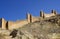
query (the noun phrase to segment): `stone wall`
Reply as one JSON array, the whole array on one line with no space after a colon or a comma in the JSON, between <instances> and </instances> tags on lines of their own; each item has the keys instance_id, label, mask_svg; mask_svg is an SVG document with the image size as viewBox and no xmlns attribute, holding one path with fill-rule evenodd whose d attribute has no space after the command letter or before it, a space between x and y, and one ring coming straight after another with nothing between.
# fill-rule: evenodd
<instances>
[{"instance_id":1,"label":"stone wall","mask_svg":"<svg viewBox=\"0 0 60 39\"><path fill-rule=\"evenodd\" d=\"M3 18L0 19L0 27L3 29L10 29L8 30L13 29L15 29L23 26L24 25L25 25L32 22L39 21L41 21L39 19L48 17L55 16L57 14L56 11L52 10L51 14L46 14L42 11L40 12L40 16L38 17L32 16L32 15L28 13L27 16L28 17L24 20L14 21L16 22L11 21L7 21Z\"/></svg>"},{"instance_id":2,"label":"stone wall","mask_svg":"<svg viewBox=\"0 0 60 39\"><path fill-rule=\"evenodd\" d=\"M8 22L8 29L10 30L19 28L26 24L28 24L28 21L26 20L21 20L23 21L19 21L14 23Z\"/></svg>"},{"instance_id":3,"label":"stone wall","mask_svg":"<svg viewBox=\"0 0 60 39\"><path fill-rule=\"evenodd\" d=\"M32 22L39 21L39 17L36 17L32 16Z\"/></svg>"},{"instance_id":4,"label":"stone wall","mask_svg":"<svg viewBox=\"0 0 60 39\"><path fill-rule=\"evenodd\" d=\"M39 19L43 18L43 15L45 17L49 17L57 15L55 14L57 13L53 12L50 14L46 14L42 12L41 13L41 17L35 17L30 14L27 14L27 18L25 20L15 21L17 22L8 21L8 27L9 31L11 29L16 29L25 25L32 22L39 21Z\"/></svg>"},{"instance_id":5,"label":"stone wall","mask_svg":"<svg viewBox=\"0 0 60 39\"><path fill-rule=\"evenodd\" d=\"M53 16L57 15L57 12L54 10L52 10L50 14L46 14L42 11L40 11L40 17L44 18Z\"/></svg>"},{"instance_id":6,"label":"stone wall","mask_svg":"<svg viewBox=\"0 0 60 39\"><path fill-rule=\"evenodd\" d=\"M49 17L54 16L56 15L53 13L49 14L44 14L45 17Z\"/></svg>"}]
</instances>

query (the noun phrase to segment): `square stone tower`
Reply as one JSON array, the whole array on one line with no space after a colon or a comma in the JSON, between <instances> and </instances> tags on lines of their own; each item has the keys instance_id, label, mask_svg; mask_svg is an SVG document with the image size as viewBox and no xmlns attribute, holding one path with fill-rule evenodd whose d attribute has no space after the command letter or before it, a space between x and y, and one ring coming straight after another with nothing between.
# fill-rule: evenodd
<instances>
[{"instance_id":1,"label":"square stone tower","mask_svg":"<svg viewBox=\"0 0 60 39\"><path fill-rule=\"evenodd\" d=\"M1 18L0 21L0 26L2 29L6 29L6 22L4 18Z\"/></svg>"}]
</instances>

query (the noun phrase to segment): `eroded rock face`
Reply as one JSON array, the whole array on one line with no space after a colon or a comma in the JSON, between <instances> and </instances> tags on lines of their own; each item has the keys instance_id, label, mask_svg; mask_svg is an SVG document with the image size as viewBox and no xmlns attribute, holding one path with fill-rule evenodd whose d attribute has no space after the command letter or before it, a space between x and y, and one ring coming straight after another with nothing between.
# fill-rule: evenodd
<instances>
[{"instance_id":1,"label":"eroded rock face","mask_svg":"<svg viewBox=\"0 0 60 39\"><path fill-rule=\"evenodd\" d=\"M12 39L9 35L11 32L12 31L0 29L0 39Z\"/></svg>"}]
</instances>

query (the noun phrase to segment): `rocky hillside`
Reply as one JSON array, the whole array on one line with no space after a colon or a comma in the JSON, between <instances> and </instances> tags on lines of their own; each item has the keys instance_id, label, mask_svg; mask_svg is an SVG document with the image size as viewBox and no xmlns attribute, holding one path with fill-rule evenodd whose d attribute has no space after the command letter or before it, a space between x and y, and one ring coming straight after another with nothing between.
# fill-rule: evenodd
<instances>
[{"instance_id":1,"label":"rocky hillside","mask_svg":"<svg viewBox=\"0 0 60 39\"><path fill-rule=\"evenodd\" d=\"M57 15L52 17L46 18L43 19L45 20L42 20L31 23L28 24L23 26L22 28L11 30L13 31L5 30L0 30L1 34L0 32L0 39L60 39L60 15ZM4 33L4 31L5 31L5 32Z\"/></svg>"}]
</instances>

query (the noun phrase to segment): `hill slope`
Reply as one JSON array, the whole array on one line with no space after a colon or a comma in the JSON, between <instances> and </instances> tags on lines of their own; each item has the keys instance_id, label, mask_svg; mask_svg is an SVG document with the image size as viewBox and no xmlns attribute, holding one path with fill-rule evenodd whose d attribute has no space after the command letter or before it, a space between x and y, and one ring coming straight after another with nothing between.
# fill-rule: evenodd
<instances>
[{"instance_id":1,"label":"hill slope","mask_svg":"<svg viewBox=\"0 0 60 39\"><path fill-rule=\"evenodd\" d=\"M57 15L52 17L46 18L43 19L45 20L42 20L31 23L25 25L21 28L11 31L6 31L9 32L8 38L9 36L10 38L11 39L60 39L60 15ZM5 36L3 36L0 34L3 38ZM5 35L7 35L6 33ZM4 33L3 32L3 34L4 34Z\"/></svg>"}]
</instances>

